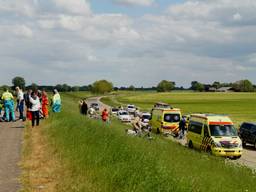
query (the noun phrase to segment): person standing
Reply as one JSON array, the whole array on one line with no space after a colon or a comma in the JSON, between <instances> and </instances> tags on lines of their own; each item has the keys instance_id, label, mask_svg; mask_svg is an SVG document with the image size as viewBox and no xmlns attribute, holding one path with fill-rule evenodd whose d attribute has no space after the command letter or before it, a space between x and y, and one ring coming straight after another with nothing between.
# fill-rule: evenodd
<instances>
[{"instance_id":1,"label":"person standing","mask_svg":"<svg viewBox=\"0 0 256 192\"><path fill-rule=\"evenodd\" d=\"M48 107L49 103L47 94L45 90L43 90L42 93L42 111L44 118L48 118L49 113L48 112Z\"/></svg>"},{"instance_id":2,"label":"person standing","mask_svg":"<svg viewBox=\"0 0 256 192\"><path fill-rule=\"evenodd\" d=\"M26 108L26 117L28 120L32 120L32 114L30 110L31 108L31 104L29 100L30 95L31 96L32 91L30 88L25 95L24 93L24 97Z\"/></svg>"},{"instance_id":3,"label":"person standing","mask_svg":"<svg viewBox=\"0 0 256 192\"><path fill-rule=\"evenodd\" d=\"M32 92L31 96L29 96L29 100L31 104L31 106L30 110L32 114L32 127L34 127L35 126L35 122L37 127L38 125L39 127L40 113L41 106L39 98L36 94L35 92Z\"/></svg>"},{"instance_id":4,"label":"person standing","mask_svg":"<svg viewBox=\"0 0 256 192\"><path fill-rule=\"evenodd\" d=\"M61 99L60 95L57 90L58 89L54 89L53 94L54 94L52 100L52 111L56 113L57 113L61 111Z\"/></svg>"},{"instance_id":5,"label":"person standing","mask_svg":"<svg viewBox=\"0 0 256 192\"><path fill-rule=\"evenodd\" d=\"M180 134L179 137L181 140L184 136L186 127L186 119L183 117L179 123Z\"/></svg>"},{"instance_id":6,"label":"person standing","mask_svg":"<svg viewBox=\"0 0 256 192\"><path fill-rule=\"evenodd\" d=\"M22 90L23 89L21 89L18 87L16 87L17 101L17 109L19 112L20 113L19 118L20 120L24 120L24 94Z\"/></svg>"},{"instance_id":7,"label":"person standing","mask_svg":"<svg viewBox=\"0 0 256 192\"><path fill-rule=\"evenodd\" d=\"M14 105L13 96L6 87L5 89L4 87L4 92L2 96L2 99L4 103L5 114L6 120L8 123L10 120L10 115L11 113L11 117L12 121L16 121L15 120Z\"/></svg>"},{"instance_id":8,"label":"person standing","mask_svg":"<svg viewBox=\"0 0 256 192\"><path fill-rule=\"evenodd\" d=\"M88 110L88 106L85 99L82 101L81 110L81 114L83 115L87 115Z\"/></svg>"},{"instance_id":9,"label":"person standing","mask_svg":"<svg viewBox=\"0 0 256 192\"><path fill-rule=\"evenodd\" d=\"M102 120L103 122L107 122L109 117L109 115L107 109L105 108L102 112L102 116L101 114Z\"/></svg>"}]
</instances>

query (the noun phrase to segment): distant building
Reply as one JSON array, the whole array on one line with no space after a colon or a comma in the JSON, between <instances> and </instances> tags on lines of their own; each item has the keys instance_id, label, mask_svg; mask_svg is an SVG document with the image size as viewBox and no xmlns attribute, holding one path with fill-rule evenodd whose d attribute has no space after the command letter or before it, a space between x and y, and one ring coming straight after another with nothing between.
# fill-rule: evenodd
<instances>
[{"instance_id":1,"label":"distant building","mask_svg":"<svg viewBox=\"0 0 256 192\"><path fill-rule=\"evenodd\" d=\"M208 92L216 92L218 90L214 87L210 87L208 90Z\"/></svg>"},{"instance_id":2,"label":"distant building","mask_svg":"<svg viewBox=\"0 0 256 192\"><path fill-rule=\"evenodd\" d=\"M232 87L222 87L216 90L218 92L233 92L234 91Z\"/></svg>"}]
</instances>

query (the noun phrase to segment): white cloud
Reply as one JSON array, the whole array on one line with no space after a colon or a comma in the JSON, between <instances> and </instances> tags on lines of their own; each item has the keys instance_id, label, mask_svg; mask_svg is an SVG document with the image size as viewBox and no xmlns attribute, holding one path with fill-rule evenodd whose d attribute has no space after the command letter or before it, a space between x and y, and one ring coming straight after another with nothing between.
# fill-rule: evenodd
<instances>
[{"instance_id":1,"label":"white cloud","mask_svg":"<svg viewBox=\"0 0 256 192\"><path fill-rule=\"evenodd\" d=\"M19 15L32 16L35 14L35 9L36 1L34 0L12 0L4 1L6 0L1 0L0 3L0 12L3 13L10 13L14 12Z\"/></svg>"},{"instance_id":2,"label":"white cloud","mask_svg":"<svg viewBox=\"0 0 256 192\"><path fill-rule=\"evenodd\" d=\"M242 0L244 1L238 0L189 0L184 3L170 6L168 10L169 14L177 19L201 20L208 21L216 21L221 23L225 25L241 20L243 15L244 24L248 24L255 23L256 15L255 8L256 10L256 1L248 0Z\"/></svg>"},{"instance_id":3,"label":"white cloud","mask_svg":"<svg viewBox=\"0 0 256 192\"><path fill-rule=\"evenodd\" d=\"M22 37L31 38L33 36L33 32L32 31L29 27L24 25L19 25L21 26L16 26L15 30L14 28L14 33L18 36Z\"/></svg>"},{"instance_id":4,"label":"white cloud","mask_svg":"<svg viewBox=\"0 0 256 192\"><path fill-rule=\"evenodd\" d=\"M238 13L234 14L233 17L234 21L241 21L242 20L242 16Z\"/></svg>"},{"instance_id":5,"label":"white cloud","mask_svg":"<svg viewBox=\"0 0 256 192\"><path fill-rule=\"evenodd\" d=\"M59 8L62 9L68 13L75 14L83 15L87 15L91 13L90 6L87 0L52 0L55 5Z\"/></svg>"},{"instance_id":6,"label":"white cloud","mask_svg":"<svg viewBox=\"0 0 256 192\"><path fill-rule=\"evenodd\" d=\"M23 75L30 82L36 82L46 84L62 83L77 84L81 85L90 83L98 79L105 78L111 80L117 85L127 85L134 84L138 86L152 86L162 79L175 80L178 84L188 85L193 80L208 82L217 80L227 82L243 78L250 78L256 83L255 74L256 70L255 65L256 35L256 2L247 0L242 1L234 0L192 0L170 6L163 14L147 15L135 18L121 13L114 13L96 14L91 9L89 1L81 0L22 0L16 1L12 0L0 2L0 52L1 60L0 81L7 84L15 74ZM141 1L121 1L135 5L151 6L154 1ZM9 67L4 67L7 63Z\"/></svg>"},{"instance_id":7,"label":"white cloud","mask_svg":"<svg viewBox=\"0 0 256 192\"><path fill-rule=\"evenodd\" d=\"M113 0L113 2L115 2L119 4L126 5L134 5L145 6L149 6L153 5L154 1L155 0Z\"/></svg>"}]
</instances>

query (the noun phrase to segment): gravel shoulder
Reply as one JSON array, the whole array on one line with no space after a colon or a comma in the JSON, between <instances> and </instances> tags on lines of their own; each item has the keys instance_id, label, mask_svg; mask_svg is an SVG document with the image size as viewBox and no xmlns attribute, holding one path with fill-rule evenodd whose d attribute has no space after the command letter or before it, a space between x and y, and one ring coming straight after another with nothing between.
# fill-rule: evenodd
<instances>
[{"instance_id":1,"label":"gravel shoulder","mask_svg":"<svg viewBox=\"0 0 256 192\"><path fill-rule=\"evenodd\" d=\"M21 159L22 140L23 138L23 130L24 126L22 121L17 121L15 122L5 123L1 122L0 125L0 192L15 192L19 190L20 188L19 180L18 179L20 175L20 169L18 165Z\"/></svg>"}]
</instances>

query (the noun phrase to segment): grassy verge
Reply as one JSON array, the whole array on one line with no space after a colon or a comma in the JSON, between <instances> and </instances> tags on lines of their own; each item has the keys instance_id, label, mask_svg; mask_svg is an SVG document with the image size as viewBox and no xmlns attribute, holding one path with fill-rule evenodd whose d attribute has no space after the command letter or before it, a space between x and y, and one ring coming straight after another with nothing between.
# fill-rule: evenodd
<instances>
[{"instance_id":1,"label":"grassy verge","mask_svg":"<svg viewBox=\"0 0 256 192\"><path fill-rule=\"evenodd\" d=\"M33 192L42 191L53 192L58 191L58 185L60 182L61 176L65 176L67 172L64 165L60 166L59 159L54 150L50 147L44 131L45 128L47 128L47 123L44 122L40 127L34 128L32 129L28 123L26 127L24 132L23 155L21 165L23 172L21 179L22 185L23 183L23 188L20 192Z\"/></svg>"},{"instance_id":2,"label":"grassy verge","mask_svg":"<svg viewBox=\"0 0 256 192\"><path fill-rule=\"evenodd\" d=\"M245 167L238 167L231 164L227 164L223 159L214 157L195 151L187 149L169 141L164 140L160 138L156 138L152 141L140 138L128 137L124 132L125 126L114 120L109 124L102 124L101 122L90 120L78 114L77 105L77 99L67 94L63 99L63 112L59 114L55 114L48 120L45 129L51 148L55 151L58 156L63 169L68 170L68 176L61 178L58 185L58 191L140 191L211 191L254 191L256 179L251 170Z\"/></svg>"}]
</instances>

